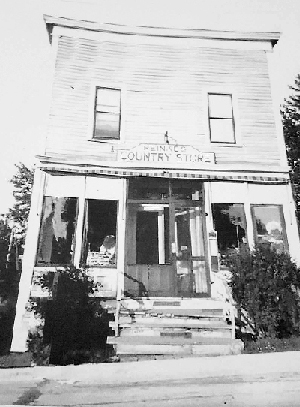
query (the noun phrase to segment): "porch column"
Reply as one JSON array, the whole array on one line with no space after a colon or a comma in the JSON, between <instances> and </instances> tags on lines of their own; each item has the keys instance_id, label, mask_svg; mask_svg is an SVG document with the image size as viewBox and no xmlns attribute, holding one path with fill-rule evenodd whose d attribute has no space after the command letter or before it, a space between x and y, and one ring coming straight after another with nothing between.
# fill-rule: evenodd
<instances>
[{"instance_id":1,"label":"porch column","mask_svg":"<svg viewBox=\"0 0 300 407\"><path fill-rule=\"evenodd\" d=\"M159 264L165 264L165 240L164 221L164 214L163 210L160 210L158 213L158 248L159 260Z\"/></svg>"},{"instance_id":2,"label":"porch column","mask_svg":"<svg viewBox=\"0 0 300 407\"><path fill-rule=\"evenodd\" d=\"M43 199L46 174L39 169L35 169L34 180L31 201L31 207L28 222L28 228L26 236L25 247L22 263L22 272L19 284L19 293L16 308L16 313L13 330L13 337L11 347L11 352L25 352L27 349L27 340L30 320L32 316L31 312L26 315L26 306L30 296L32 275L34 269L38 240Z\"/></svg>"}]
</instances>

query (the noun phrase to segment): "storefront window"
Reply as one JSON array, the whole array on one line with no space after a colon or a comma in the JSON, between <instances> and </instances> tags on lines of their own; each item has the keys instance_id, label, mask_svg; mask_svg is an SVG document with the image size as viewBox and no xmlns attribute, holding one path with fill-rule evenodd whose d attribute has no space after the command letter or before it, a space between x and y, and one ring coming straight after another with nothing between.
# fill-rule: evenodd
<instances>
[{"instance_id":1,"label":"storefront window","mask_svg":"<svg viewBox=\"0 0 300 407\"><path fill-rule=\"evenodd\" d=\"M42 217L38 247L36 265L65 265L71 263L74 250L75 242L74 234L76 225L78 198L66 198L44 197Z\"/></svg>"},{"instance_id":2,"label":"storefront window","mask_svg":"<svg viewBox=\"0 0 300 407\"><path fill-rule=\"evenodd\" d=\"M287 249L287 244L284 221L283 218L282 206L278 205L252 205L252 212L253 216L255 231L255 242L259 244L259 243L263 243L267 244L276 249L280 251Z\"/></svg>"},{"instance_id":3,"label":"storefront window","mask_svg":"<svg viewBox=\"0 0 300 407\"><path fill-rule=\"evenodd\" d=\"M118 205L117 201L88 199L86 200L85 217L83 235L83 244L82 263L89 267L97 266L106 267L116 267L116 236L117 214L117 209Z\"/></svg>"},{"instance_id":4,"label":"storefront window","mask_svg":"<svg viewBox=\"0 0 300 407\"><path fill-rule=\"evenodd\" d=\"M242 204L225 204L217 203L212 205L212 209L214 224L215 229L217 233L217 240L219 252L222 254L231 249L238 248L242 244L247 242L246 233L246 222L244 213L244 209Z\"/></svg>"}]
</instances>

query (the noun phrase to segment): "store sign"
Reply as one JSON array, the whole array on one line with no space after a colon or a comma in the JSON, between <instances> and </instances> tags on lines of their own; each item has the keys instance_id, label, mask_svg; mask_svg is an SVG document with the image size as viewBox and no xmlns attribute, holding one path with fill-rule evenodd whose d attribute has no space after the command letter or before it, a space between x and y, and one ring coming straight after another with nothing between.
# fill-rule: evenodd
<instances>
[{"instance_id":1,"label":"store sign","mask_svg":"<svg viewBox=\"0 0 300 407\"><path fill-rule=\"evenodd\" d=\"M215 164L215 157L214 153L208 152L209 153L202 152L192 146L175 144L165 144L143 143L129 150L119 150L119 161L127 162L160 163L204 163Z\"/></svg>"}]
</instances>

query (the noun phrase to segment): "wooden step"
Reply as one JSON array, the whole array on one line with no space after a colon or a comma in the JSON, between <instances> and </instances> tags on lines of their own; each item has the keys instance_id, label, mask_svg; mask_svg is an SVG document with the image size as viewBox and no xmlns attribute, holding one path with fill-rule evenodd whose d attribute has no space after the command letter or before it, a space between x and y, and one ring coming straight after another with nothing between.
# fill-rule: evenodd
<instances>
[{"instance_id":1,"label":"wooden step","mask_svg":"<svg viewBox=\"0 0 300 407\"><path fill-rule=\"evenodd\" d=\"M178 308L180 309L170 308L154 308L150 310L146 310L134 311L126 309L125 311L123 308L120 312L120 315L159 315L190 316L198 317L215 318L223 318L223 309L184 309Z\"/></svg>"},{"instance_id":2,"label":"wooden step","mask_svg":"<svg viewBox=\"0 0 300 407\"><path fill-rule=\"evenodd\" d=\"M146 317L138 316L134 318L124 316L120 316L119 321L119 326L122 328L127 328L139 326L156 327L172 327L191 328L195 328L202 329L200 328L223 329L226 327L231 328L227 323L219 319L214 320L203 318L177 318L160 317L144 316Z\"/></svg>"},{"instance_id":3,"label":"wooden step","mask_svg":"<svg viewBox=\"0 0 300 407\"><path fill-rule=\"evenodd\" d=\"M183 336L195 338L200 337L218 337L231 338L232 336L231 330L228 325L224 325L224 329L215 329L207 327L208 328L197 328L189 329L178 327L151 327L145 326L133 327L124 328L120 330L120 336L177 336Z\"/></svg>"},{"instance_id":4,"label":"wooden step","mask_svg":"<svg viewBox=\"0 0 300 407\"><path fill-rule=\"evenodd\" d=\"M197 356L239 354L243 347L243 343L239 340L233 340L224 338L212 340L212 338L205 340L203 339L196 341L192 339L156 337L128 337L124 338L121 337L109 339L109 343L113 345L118 356L122 357L124 355L128 356L141 355L171 355L180 356L193 355Z\"/></svg>"}]
</instances>

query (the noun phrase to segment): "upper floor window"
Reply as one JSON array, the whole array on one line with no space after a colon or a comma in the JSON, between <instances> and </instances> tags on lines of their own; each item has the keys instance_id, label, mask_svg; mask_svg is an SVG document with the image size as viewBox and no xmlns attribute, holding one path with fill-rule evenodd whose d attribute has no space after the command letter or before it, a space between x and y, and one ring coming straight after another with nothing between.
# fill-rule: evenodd
<instances>
[{"instance_id":1,"label":"upper floor window","mask_svg":"<svg viewBox=\"0 0 300 407\"><path fill-rule=\"evenodd\" d=\"M110 140L108 139L119 140L120 138L120 132L121 110L121 90L111 88L97 87L96 90L95 107L94 130L93 139L98 140Z\"/></svg>"},{"instance_id":2,"label":"upper floor window","mask_svg":"<svg viewBox=\"0 0 300 407\"><path fill-rule=\"evenodd\" d=\"M221 94L211 93L208 94L209 114L209 118L210 138L212 143L235 143L234 119L233 115L232 100L232 94Z\"/></svg>"}]
</instances>

